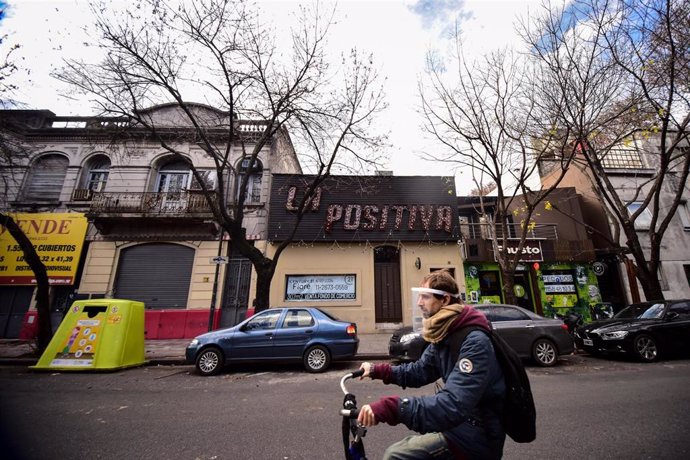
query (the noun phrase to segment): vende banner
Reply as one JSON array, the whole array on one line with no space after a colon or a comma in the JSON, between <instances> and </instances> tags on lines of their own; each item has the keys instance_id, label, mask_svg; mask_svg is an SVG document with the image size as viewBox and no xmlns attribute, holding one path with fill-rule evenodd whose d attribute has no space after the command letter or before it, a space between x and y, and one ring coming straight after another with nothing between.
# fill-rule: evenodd
<instances>
[{"instance_id":1,"label":"vende banner","mask_svg":"<svg viewBox=\"0 0 690 460\"><path fill-rule=\"evenodd\" d=\"M88 225L86 217L79 213L52 213L18 214L9 213L33 244L40 259L46 267L50 284L70 285L74 283L77 269ZM0 285L31 285L36 283L33 272L25 261L23 252L18 244L5 227L0 226Z\"/></svg>"}]
</instances>

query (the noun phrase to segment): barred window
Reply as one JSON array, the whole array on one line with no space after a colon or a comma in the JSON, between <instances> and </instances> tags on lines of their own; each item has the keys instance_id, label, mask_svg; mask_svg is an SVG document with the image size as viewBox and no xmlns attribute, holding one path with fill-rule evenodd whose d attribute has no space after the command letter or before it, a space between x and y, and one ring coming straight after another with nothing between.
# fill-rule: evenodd
<instances>
[{"instance_id":1,"label":"barred window","mask_svg":"<svg viewBox=\"0 0 690 460\"><path fill-rule=\"evenodd\" d=\"M634 149L611 149L602 159L602 164L604 168L621 169L640 169L645 167L638 151Z\"/></svg>"}]
</instances>

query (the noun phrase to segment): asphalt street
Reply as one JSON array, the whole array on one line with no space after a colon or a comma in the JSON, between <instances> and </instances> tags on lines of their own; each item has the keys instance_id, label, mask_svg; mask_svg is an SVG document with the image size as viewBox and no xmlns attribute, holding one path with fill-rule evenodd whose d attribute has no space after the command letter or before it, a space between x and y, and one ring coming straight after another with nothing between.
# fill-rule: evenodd
<instances>
[{"instance_id":1,"label":"asphalt street","mask_svg":"<svg viewBox=\"0 0 690 460\"><path fill-rule=\"evenodd\" d=\"M298 366L258 366L233 368L216 377L205 378L195 375L191 366L149 366L113 373L75 373L35 372L19 366L0 366L0 420L2 424L3 459L104 459L137 458L211 460L220 459L342 459L339 410L343 399L338 380L354 363L340 363L324 374L307 374ZM623 459L669 459L690 458L690 392L686 391L690 376L690 359L644 364L622 361L592 360L580 365L560 365L552 369L528 368L538 409L538 439L524 446L507 441L504 458L513 459ZM405 390L376 381L354 381L348 386L362 404L387 394L432 395L434 386ZM411 433L404 427L381 425L371 428L365 439L370 460L379 458L386 446Z\"/></svg>"}]
</instances>

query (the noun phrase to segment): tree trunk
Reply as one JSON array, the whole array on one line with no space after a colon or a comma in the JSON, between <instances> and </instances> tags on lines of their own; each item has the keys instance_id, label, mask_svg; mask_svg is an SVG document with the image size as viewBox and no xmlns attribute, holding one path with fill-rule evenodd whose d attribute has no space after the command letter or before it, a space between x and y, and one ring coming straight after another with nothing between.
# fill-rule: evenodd
<instances>
[{"instance_id":1,"label":"tree trunk","mask_svg":"<svg viewBox=\"0 0 690 460\"><path fill-rule=\"evenodd\" d=\"M264 263L254 265L255 266L257 277L257 281L255 295L255 313L265 310L270 308L270 291L271 283L275 270L275 263L269 259L265 259Z\"/></svg>"},{"instance_id":2,"label":"tree trunk","mask_svg":"<svg viewBox=\"0 0 690 460\"><path fill-rule=\"evenodd\" d=\"M503 285L504 301L506 304L517 305L517 298L514 291L514 272L507 270L503 270Z\"/></svg>"},{"instance_id":3,"label":"tree trunk","mask_svg":"<svg viewBox=\"0 0 690 460\"><path fill-rule=\"evenodd\" d=\"M664 300L663 289L662 291L661 283L657 276L656 277L650 269L641 269L638 262L635 266L635 273L640 282L647 301L651 301Z\"/></svg>"},{"instance_id":4,"label":"tree trunk","mask_svg":"<svg viewBox=\"0 0 690 460\"><path fill-rule=\"evenodd\" d=\"M0 213L0 221L12 236L16 240L23 252L25 260L34 273L37 291L36 296L36 306L38 318L38 325L37 346L39 354L42 354L49 344L52 337L52 328L50 315L49 282L46 268L44 264L42 263L31 242L23 231L9 215Z\"/></svg>"}]
</instances>

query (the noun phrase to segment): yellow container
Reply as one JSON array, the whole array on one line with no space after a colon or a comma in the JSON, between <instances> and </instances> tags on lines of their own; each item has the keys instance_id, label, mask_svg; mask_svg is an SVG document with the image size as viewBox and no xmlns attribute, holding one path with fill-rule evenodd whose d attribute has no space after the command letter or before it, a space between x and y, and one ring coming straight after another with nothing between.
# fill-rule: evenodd
<instances>
[{"instance_id":1,"label":"yellow container","mask_svg":"<svg viewBox=\"0 0 690 460\"><path fill-rule=\"evenodd\" d=\"M144 319L144 303L136 301L117 299L93 299L76 301L72 305L37 364L30 368L40 370L64 370L69 371L98 370L115 370L145 364Z\"/></svg>"}]
</instances>

